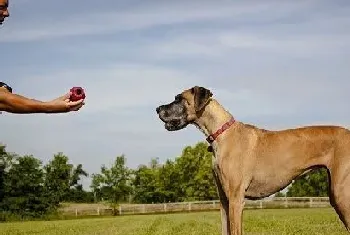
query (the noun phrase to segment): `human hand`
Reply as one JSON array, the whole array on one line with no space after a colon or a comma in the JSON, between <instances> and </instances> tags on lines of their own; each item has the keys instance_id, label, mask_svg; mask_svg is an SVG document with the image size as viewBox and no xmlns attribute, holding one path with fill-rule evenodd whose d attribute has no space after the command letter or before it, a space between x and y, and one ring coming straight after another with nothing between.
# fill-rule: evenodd
<instances>
[{"instance_id":1,"label":"human hand","mask_svg":"<svg viewBox=\"0 0 350 235\"><path fill-rule=\"evenodd\" d=\"M66 112L77 111L84 105L85 105L84 99L83 99L76 101L72 101L70 100L71 92L70 92L66 94L53 100L48 102L49 105L52 110L52 112L62 113Z\"/></svg>"},{"instance_id":2,"label":"human hand","mask_svg":"<svg viewBox=\"0 0 350 235\"><path fill-rule=\"evenodd\" d=\"M0 82L0 90L3 91L4 91L12 93L12 88L10 86L3 82Z\"/></svg>"},{"instance_id":3,"label":"human hand","mask_svg":"<svg viewBox=\"0 0 350 235\"><path fill-rule=\"evenodd\" d=\"M1 82L0 83L0 92L10 92L9 89L7 89L5 85L7 85L5 83ZM1 110L0 113L1 114L2 114ZM12 92L12 89L11 90Z\"/></svg>"}]
</instances>

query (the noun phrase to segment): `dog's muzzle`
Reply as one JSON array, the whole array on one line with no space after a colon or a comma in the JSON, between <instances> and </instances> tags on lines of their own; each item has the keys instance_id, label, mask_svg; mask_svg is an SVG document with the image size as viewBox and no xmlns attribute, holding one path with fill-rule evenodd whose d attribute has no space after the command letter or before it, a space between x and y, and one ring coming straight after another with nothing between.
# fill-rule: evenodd
<instances>
[{"instance_id":1,"label":"dog's muzzle","mask_svg":"<svg viewBox=\"0 0 350 235\"><path fill-rule=\"evenodd\" d=\"M174 131L182 129L187 125L185 119L181 118L174 118L168 111L166 106L160 106L156 108L156 111L160 119L164 122L164 126L166 130L170 131Z\"/></svg>"}]
</instances>

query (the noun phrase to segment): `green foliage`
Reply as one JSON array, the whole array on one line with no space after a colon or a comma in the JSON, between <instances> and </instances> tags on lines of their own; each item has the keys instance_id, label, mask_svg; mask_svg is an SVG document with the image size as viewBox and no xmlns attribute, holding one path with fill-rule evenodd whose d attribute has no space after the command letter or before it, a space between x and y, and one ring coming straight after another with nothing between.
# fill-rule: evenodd
<instances>
[{"instance_id":1,"label":"green foliage","mask_svg":"<svg viewBox=\"0 0 350 235\"><path fill-rule=\"evenodd\" d=\"M188 146L183 150L182 155L177 158L173 161L168 159L164 164L160 164L158 159L153 159L148 166L142 165L134 172L135 176L133 184L135 192L134 199L136 202L145 203L157 203L181 201L202 200L208 200L217 199L217 193L211 169L212 159L212 154L207 151L207 143L197 143L194 147Z\"/></svg>"},{"instance_id":2,"label":"green foliage","mask_svg":"<svg viewBox=\"0 0 350 235\"><path fill-rule=\"evenodd\" d=\"M212 172L212 153L207 151L207 144L203 143L199 143L193 147L189 146L184 149L182 153L181 157L176 159L176 165L178 169L179 174L179 179L181 183L180 188L180 194L183 195L183 200L210 200L217 199L217 193Z\"/></svg>"},{"instance_id":3,"label":"green foliage","mask_svg":"<svg viewBox=\"0 0 350 235\"><path fill-rule=\"evenodd\" d=\"M65 200L63 200L69 202L82 203L94 203L94 196L93 192L89 192L84 190L81 184L78 184L80 185L74 187L69 190L65 196Z\"/></svg>"},{"instance_id":4,"label":"green foliage","mask_svg":"<svg viewBox=\"0 0 350 235\"><path fill-rule=\"evenodd\" d=\"M69 158L60 152L54 156L53 160L50 161L45 167L45 188L57 207L61 201L76 201L69 198L80 191L81 194L82 185L78 184L82 176L89 176L83 169L80 163L76 168L71 164L69 164Z\"/></svg>"},{"instance_id":5,"label":"green foliage","mask_svg":"<svg viewBox=\"0 0 350 235\"><path fill-rule=\"evenodd\" d=\"M10 153L6 151L6 146L0 144L0 212L2 207L1 206L5 197L5 187L6 179L8 175L8 172L9 170L16 160L18 156L16 154Z\"/></svg>"},{"instance_id":6,"label":"green foliage","mask_svg":"<svg viewBox=\"0 0 350 235\"><path fill-rule=\"evenodd\" d=\"M9 170L6 177L4 190L5 194L2 205L3 210L15 214L19 215L22 217L35 217L42 216L50 210L50 198L47 197L43 185L44 182L43 175L42 163L37 159L32 156L22 156L24 157L19 157Z\"/></svg>"},{"instance_id":7,"label":"green foliage","mask_svg":"<svg viewBox=\"0 0 350 235\"><path fill-rule=\"evenodd\" d=\"M278 192L273 196L278 197L285 197L286 195L286 194L280 191L281 192Z\"/></svg>"},{"instance_id":8,"label":"green foliage","mask_svg":"<svg viewBox=\"0 0 350 235\"><path fill-rule=\"evenodd\" d=\"M126 198L132 194L132 188L131 183L132 171L126 165L126 159L124 155L121 155L116 158L113 165L109 168L103 165L101 168L101 174L93 174L92 177L93 179L92 188L96 195L98 193L102 196L104 196L110 201L111 205L114 209L114 214L117 214L116 208L118 203L126 200Z\"/></svg>"},{"instance_id":9,"label":"green foliage","mask_svg":"<svg viewBox=\"0 0 350 235\"><path fill-rule=\"evenodd\" d=\"M68 164L68 157L62 154L63 153L59 153L53 156L55 157L45 166L45 180L44 185L47 192L54 202L57 207L60 201L62 201L66 194L70 188L70 184L71 174L73 166L70 164Z\"/></svg>"},{"instance_id":10,"label":"green foliage","mask_svg":"<svg viewBox=\"0 0 350 235\"><path fill-rule=\"evenodd\" d=\"M135 176L133 183L134 188L135 186L134 196L134 200L143 203L152 203L156 197L159 201L158 194L157 196L159 190L158 189L160 185L157 185L157 171L158 171L157 167L148 167L144 165L142 165L134 172Z\"/></svg>"},{"instance_id":11,"label":"green foliage","mask_svg":"<svg viewBox=\"0 0 350 235\"><path fill-rule=\"evenodd\" d=\"M5 196L5 169L3 165L0 165L0 205L2 204L4 196Z\"/></svg>"},{"instance_id":12,"label":"green foliage","mask_svg":"<svg viewBox=\"0 0 350 235\"><path fill-rule=\"evenodd\" d=\"M68 157L60 153L54 156L54 159L45 166L43 166L41 161L31 155L20 156L6 151L6 146L0 144L0 221L12 219L23 219L43 218L55 212L62 200L66 199L70 200L71 197L77 200L81 200L92 201L92 196L83 190L79 182L82 175L87 176L87 173L82 169L82 165L78 165L75 169L73 165L68 164Z\"/></svg>"},{"instance_id":13,"label":"green foliage","mask_svg":"<svg viewBox=\"0 0 350 235\"><path fill-rule=\"evenodd\" d=\"M326 169L324 168L319 168L308 173L295 180L292 184L288 189L287 196L292 197L316 197L321 196L325 197L328 196L328 192L329 188L328 183L328 174Z\"/></svg>"},{"instance_id":14,"label":"green foliage","mask_svg":"<svg viewBox=\"0 0 350 235\"><path fill-rule=\"evenodd\" d=\"M159 159L152 159L149 166L141 165L134 173L134 179L133 183L134 189L134 201L142 203L150 203L169 202L173 202L177 200L177 196L179 185L179 173L174 162L168 159L164 165L159 164Z\"/></svg>"},{"instance_id":15,"label":"green foliage","mask_svg":"<svg viewBox=\"0 0 350 235\"><path fill-rule=\"evenodd\" d=\"M157 178L155 178L159 181L158 194L158 202L172 202L179 201L179 192L180 178L179 169L176 164L177 163L168 159L165 163L164 165L159 165L157 173L158 173Z\"/></svg>"}]
</instances>

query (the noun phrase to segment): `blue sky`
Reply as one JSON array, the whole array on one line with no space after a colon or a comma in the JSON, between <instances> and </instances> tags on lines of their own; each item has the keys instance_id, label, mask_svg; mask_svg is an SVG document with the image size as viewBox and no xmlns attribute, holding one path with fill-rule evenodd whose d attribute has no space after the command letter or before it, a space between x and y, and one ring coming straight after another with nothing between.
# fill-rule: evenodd
<instances>
[{"instance_id":1,"label":"blue sky","mask_svg":"<svg viewBox=\"0 0 350 235\"><path fill-rule=\"evenodd\" d=\"M89 0L61 1L47 1L11 0L10 5L10 18L0 27L0 61L2 81L9 83L17 93L36 99L48 100L64 93L72 86L83 86L87 93L86 106L78 113L55 115L25 115L1 114L0 141L7 145L8 150L23 154L32 154L46 162L56 153L61 151L68 155L74 164L82 163L89 173L99 172L101 164L111 164L117 155L125 154L130 167L135 168L140 164L148 163L152 157L158 157L161 161L178 156L184 147L204 140L204 136L194 126L178 132L167 132L155 112L155 107L162 103L172 101L175 95L188 87L199 85L211 89L215 96L238 120L270 129L289 128L313 124L332 124L348 126L350 122L350 66L350 5L348 1L299 0L293 1L258 0L242 1L147 1ZM84 180L84 185L89 186L89 180Z\"/></svg>"}]
</instances>

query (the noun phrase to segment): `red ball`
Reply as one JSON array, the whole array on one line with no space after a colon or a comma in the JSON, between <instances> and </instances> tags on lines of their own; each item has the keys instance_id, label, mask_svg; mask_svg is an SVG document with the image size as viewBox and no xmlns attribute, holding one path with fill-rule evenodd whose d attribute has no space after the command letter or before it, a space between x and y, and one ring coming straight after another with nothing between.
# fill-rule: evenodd
<instances>
[{"instance_id":1,"label":"red ball","mask_svg":"<svg viewBox=\"0 0 350 235\"><path fill-rule=\"evenodd\" d=\"M72 101L77 101L83 99L85 99L86 96L85 95L84 89L81 87L74 87L70 89L71 94L70 99Z\"/></svg>"}]
</instances>

